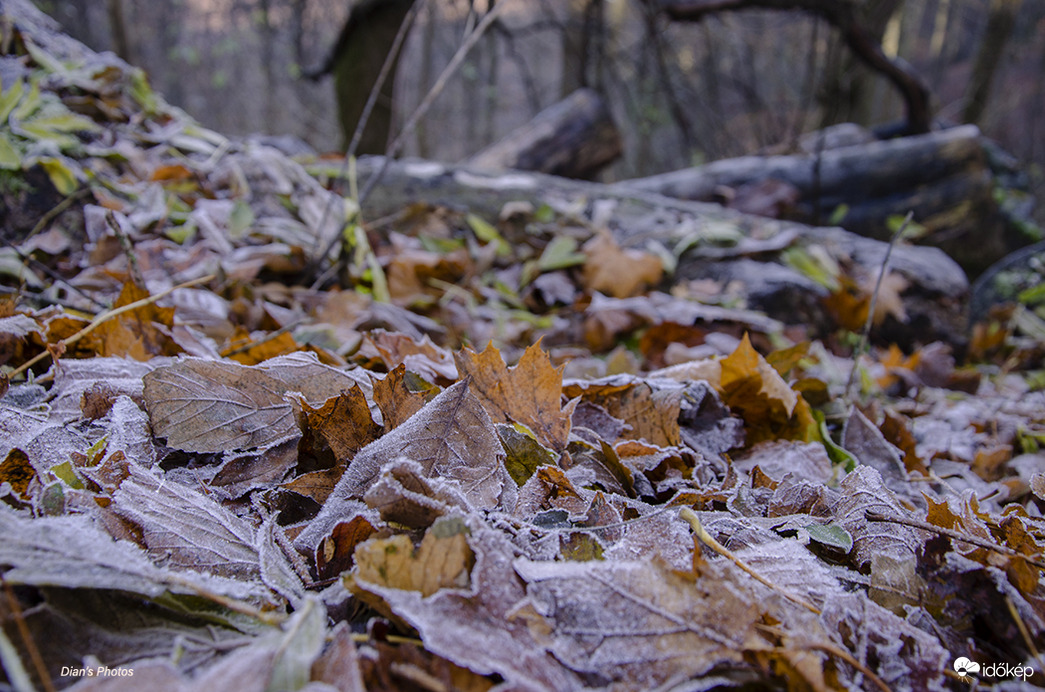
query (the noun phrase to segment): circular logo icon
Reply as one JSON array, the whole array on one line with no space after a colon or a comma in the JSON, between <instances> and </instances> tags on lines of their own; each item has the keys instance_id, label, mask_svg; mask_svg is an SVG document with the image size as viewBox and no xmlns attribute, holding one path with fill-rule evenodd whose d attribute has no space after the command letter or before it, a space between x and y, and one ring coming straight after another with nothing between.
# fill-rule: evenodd
<instances>
[{"instance_id":1,"label":"circular logo icon","mask_svg":"<svg viewBox=\"0 0 1045 692\"><path fill-rule=\"evenodd\" d=\"M969 676L980 672L981 668L980 664L971 660L966 657L958 657L953 663L953 668L957 674L964 678L968 678Z\"/></svg>"}]
</instances>

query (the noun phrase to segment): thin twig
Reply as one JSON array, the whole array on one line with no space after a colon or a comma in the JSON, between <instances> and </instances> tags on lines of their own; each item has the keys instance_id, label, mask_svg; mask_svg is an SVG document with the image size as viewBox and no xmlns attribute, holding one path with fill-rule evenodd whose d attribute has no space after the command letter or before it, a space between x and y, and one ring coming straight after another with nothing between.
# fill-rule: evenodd
<instances>
[{"instance_id":1,"label":"thin twig","mask_svg":"<svg viewBox=\"0 0 1045 692\"><path fill-rule=\"evenodd\" d=\"M57 205L42 215L38 221L26 236L25 240L31 238L40 232L53 220L72 205L75 202L90 192L90 188L79 188L59 202Z\"/></svg>"},{"instance_id":2,"label":"thin twig","mask_svg":"<svg viewBox=\"0 0 1045 692\"><path fill-rule=\"evenodd\" d=\"M23 615L20 605L4 575L0 572L0 579L13 617L28 654L44 688L48 692L54 692L55 688L43 659L32 637Z\"/></svg>"},{"instance_id":3,"label":"thin twig","mask_svg":"<svg viewBox=\"0 0 1045 692\"><path fill-rule=\"evenodd\" d=\"M885 515L869 510L865 514L865 518L870 521L897 523L929 532L937 533L962 542L996 552L1011 557L1019 557L1040 568L1045 570L1045 563L1029 556L1022 554L1007 546L1001 545L973 536L961 533L957 531L934 525L924 521L905 517Z\"/></svg>"},{"instance_id":4,"label":"thin twig","mask_svg":"<svg viewBox=\"0 0 1045 692\"><path fill-rule=\"evenodd\" d=\"M263 338L256 340L249 340L242 345L222 354L222 357L229 358L246 352L258 346L262 345L278 338L284 334L291 331L304 323L304 317L291 322L276 330L268 333Z\"/></svg>"},{"instance_id":5,"label":"thin twig","mask_svg":"<svg viewBox=\"0 0 1045 692\"><path fill-rule=\"evenodd\" d=\"M210 281L214 279L214 274L188 281L137 301L108 311L96 317L92 322L75 334L58 342L55 346L60 349L64 349L74 344L92 332L106 321L122 314L153 303L180 288L185 288ZM10 378L13 379L49 355L51 351L45 350L10 373Z\"/></svg>"},{"instance_id":6,"label":"thin twig","mask_svg":"<svg viewBox=\"0 0 1045 692\"><path fill-rule=\"evenodd\" d=\"M1040 654L1026 625L1023 619L1020 615L1014 603L1010 597L1006 594L1005 599L1007 608L1032 656L1037 661L1041 662Z\"/></svg>"},{"instance_id":7,"label":"thin twig","mask_svg":"<svg viewBox=\"0 0 1045 692\"><path fill-rule=\"evenodd\" d=\"M146 285L132 244L129 238L120 225L112 210L107 210L105 217L107 223L113 231L119 241L120 247L127 259L128 265L128 271L132 281L138 288L145 289Z\"/></svg>"},{"instance_id":8,"label":"thin twig","mask_svg":"<svg viewBox=\"0 0 1045 692\"><path fill-rule=\"evenodd\" d=\"M379 97L381 90L391 71L403 43L421 7L425 4L425 0L421 0L413 5L401 24L379 73L378 77L370 92L345 153L336 179L340 180L344 178L351 161L353 161L364 130ZM314 256L305 271L306 276L314 271L341 238L347 223L343 221L338 232L331 240L323 252ZM317 228L321 230L325 227L334 203L334 199L332 195L325 206L323 215ZM352 198L358 198L358 194L352 189Z\"/></svg>"},{"instance_id":9,"label":"thin twig","mask_svg":"<svg viewBox=\"0 0 1045 692\"><path fill-rule=\"evenodd\" d=\"M888 243L882 263L871 298L868 313L858 346L853 355L853 365L848 378L843 399L847 402L851 401L851 393L860 359L867 348L877 301L883 280L888 270L888 264L893 248L913 218L913 210L908 212L903 221Z\"/></svg>"},{"instance_id":10,"label":"thin twig","mask_svg":"<svg viewBox=\"0 0 1045 692\"><path fill-rule=\"evenodd\" d=\"M421 102L407 121L400 132L389 147L380 167L369 179L360 194L358 202L361 206L387 170L393 157L397 155L407 137L411 135L436 99L440 95L450 79L456 72L470 51L484 34L494 23L501 12L508 3L499 3L485 15L483 19L467 37Z\"/></svg>"},{"instance_id":11,"label":"thin twig","mask_svg":"<svg viewBox=\"0 0 1045 692\"><path fill-rule=\"evenodd\" d=\"M723 546L706 531L695 512L687 506L680 511L679 516L690 524L696 536L705 544L716 552L732 561L735 565L764 585L780 594L789 600L807 609L815 614L820 615L822 611L818 608L801 597L785 590L763 577L731 551Z\"/></svg>"}]
</instances>

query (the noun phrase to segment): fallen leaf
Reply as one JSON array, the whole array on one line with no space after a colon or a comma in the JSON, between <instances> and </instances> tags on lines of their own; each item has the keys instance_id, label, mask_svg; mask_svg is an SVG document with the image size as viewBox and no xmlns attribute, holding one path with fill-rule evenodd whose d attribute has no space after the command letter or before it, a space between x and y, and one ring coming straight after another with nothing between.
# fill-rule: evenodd
<instances>
[{"instance_id":1,"label":"fallen leaf","mask_svg":"<svg viewBox=\"0 0 1045 692\"><path fill-rule=\"evenodd\" d=\"M527 597L516 605L510 617L526 620L532 635L569 668L581 674L592 675L599 685L615 684L625 687L653 688L698 677L715 668L741 665L745 649L760 646L756 626L762 618L750 594L736 587L720 563L705 563L699 575L670 570L656 560L640 562L535 562L519 558L514 566L527 585Z\"/></svg>"},{"instance_id":2,"label":"fallen leaf","mask_svg":"<svg viewBox=\"0 0 1045 692\"><path fill-rule=\"evenodd\" d=\"M357 546L354 555L355 566L347 585L357 595L374 604L373 599L369 599L367 586L357 586L360 582L395 589L416 591L427 598L443 588L466 589L470 588L470 573L475 560L467 539L468 529L460 517L449 517L436 521L425 533L416 551L408 536L401 534L385 539L370 539Z\"/></svg>"},{"instance_id":3,"label":"fallen leaf","mask_svg":"<svg viewBox=\"0 0 1045 692\"><path fill-rule=\"evenodd\" d=\"M498 350L491 344L479 355L467 348L456 354L457 367L462 377L470 377L475 394L495 422L523 424L532 431L540 443L560 454L565 449L571 425L570 418L575 404L562 408L562 367L552 367L548 354L537 343L528 348L516 366L507 368Z\"/></svg>"},{"instance_id":4,"label":"fallen leaf","mask_svg":"<svg viewBox=\"0 0 1045 692\"><path fill-rule=\"evenodd\" d=\"M663 274L663 266L661 260L652 254L630 248L622 249L608 232L599 232L581 248L586 256L583 271L583 280L585 288L590 291L597 291L618 298L623 298L638 295L647 288L659 284Z\"/></svg>"},{"instance_id":5,"label":"fallen leaf","mask_svg":"<svg viewBox=\"0 0 1045 692\"><path fill-rule=\"evenodd\" d=\"M515 486L503 465L503 452L490 419L477 398L471 393L468 380L463 380L445 390L404 423L358 452L319 514L297 540L299 545L311 547L338 521L343 519L342 512L351 505L351 500L362 498L378 477L384 465L401 457L405 457L420 464L426 476L439 478L456 484L474 508L490 509L501 503Z\"/></svg>"},{"instance_id":6,"label":"fallen leaf","mask_svg":"<svg viewBox=\"0 0 1045 692\"><path fill-rule=\"evenodd\" d=\"M140 528L144 545L154 559L179 567L196 569L213 574L250 580L260 576L259 558L255 544L254 530L250 525L201 493L175 482L166 482L136 466L131 466L129 476L115 493L112 508L117 514L133 522Z\"/></svg>"},{"instance_id":7,"label":"fallen leaf","mask_svg":"<svg viewBox=\"0 0 1045 692\"><path fill-rule=\"evenodd\" d=\"M332 453L336 465L343 465L349 462L361 448L380 437L383 427L373 422L368 402L358 384L323 402L322 406L314 407L306 401L299 401L300 410L299 425L302 431L301 445L305 446L313 456L319 456L325 449Z\"/></svg>"},{"instance_id":8,"label":"fallen leaf","mask_svg":"<svg viewBox=\"0 0 1045 692\"><path fill-rule=\"evenodd\" d=\"M406 368L404 364L400 364L383 378L374 382L373 389L374 399L381 412L385 433L393 430L422 408L426 400L423 393L413 391L408 388L406 381Z\"/></svg>"}]
</instances>

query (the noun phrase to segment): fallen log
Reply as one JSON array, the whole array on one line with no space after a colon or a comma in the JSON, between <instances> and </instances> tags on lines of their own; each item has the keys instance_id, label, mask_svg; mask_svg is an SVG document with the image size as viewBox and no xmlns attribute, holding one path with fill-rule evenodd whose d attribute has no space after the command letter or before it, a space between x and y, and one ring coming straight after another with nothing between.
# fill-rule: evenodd
<instances>
[{"instance_id":1,"label":"fallen log","mask_svg":"<svg viewBox=\"0 0 1045 692\"><path fill-rule=\"evenodd\" d=\"M956 259L970 274L978 274L990 264L1025 242L1006 233L1006 223L993 197L995 182L981 132L970 125L916 136L843 147L799 155L773 156L749 156L718 161L707 165L619 183L619 186L690 200L728 202L738 192L769 181L784 183L795 191L795 202L780 212L785 218L817 225L829 219L858 234L883 239L890 235L889 218L914 211L914 220L924 229L918 242L939 247Z\"/></svg>"},{"instance_id":2,"label":"fallen log","mask_svg":"<svg viewBox=\"0 0 1045 692\"><path fill-rule=\"evenodd\" d=\"M499 229L509 243L524 243L530 231L528 222L514 229L509 217L514 209L534 210L547 205L574 226L609 229L622 246L646 249L662 257L675 257L674 280L713 279L724 287L732 287L748 306L786 324L807 324L829 333L840 325L828 302L840 289L823 275L796 266L796 258L826 256L828 264L845 265L846 276L857 277L866 287L882 268L888 243L834 228L818 228L794 222L744 214L713 204L674 198L622 185L601 185L541 174L515 171L499 174L423 161L394 161L385 166L381 157L363 157L358 164L361 184L381 169L383 177L361 209L366 219L389 218L418 203L470 212L500 222ZM969 286L961 267L937 248L898 243L891 252L890 269L906 283L900 294L907 312L905 319L887 318L875 334L904 346L941 339L960 346L965 342L965 305Z\"/></svg>"},{"instance_id":3,"label":"fallen log","mask_svg":"<svg viewBox=\"0 0 1045 692\"><path fill-rule=\"evenodd\" d=\"M621 138L604 99L594 90L585 88L575 91L566 98L542 111L529 122L469 158L467 163L471 168L497 170L513 169L542 172L569 178L590 179L604 167L620 156L622 152Z\"/></svg>"}]
</instances>

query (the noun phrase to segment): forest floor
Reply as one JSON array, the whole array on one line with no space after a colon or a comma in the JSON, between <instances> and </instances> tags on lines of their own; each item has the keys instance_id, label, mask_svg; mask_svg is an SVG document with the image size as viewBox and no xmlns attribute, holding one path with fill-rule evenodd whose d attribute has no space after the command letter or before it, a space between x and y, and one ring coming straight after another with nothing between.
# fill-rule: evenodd
<instances>
[{"instance_id":1,"label":"forest floor","mask_svg":"<svg viewBox=\"0 0 1045 692\"><path fill-rule=\"evenodd\" d=\"M858 291L835 275L835 297L851 326L772 320L714 281L674 279L668 257L620 244L594 210L517 202L490 216L465 204L413 204L382 218L365 218L353 201L325 188L327 161L294 161L274 149L206 130L150 90L141 73L108 56L92 54L23 17L0 35L0 174L6 246L0 249L0 575L0 658L9 689L467 690L594 689L959 689L976 681L1013 689L1045 681L1045 555L1045 387L1040 286L996 310L961 343L932 342L902 349L874 339L876 320L905 317L905 293L894 282ZM738 230L716 223L714 243L739 243Z\"/></svg>"}]
</instances>

